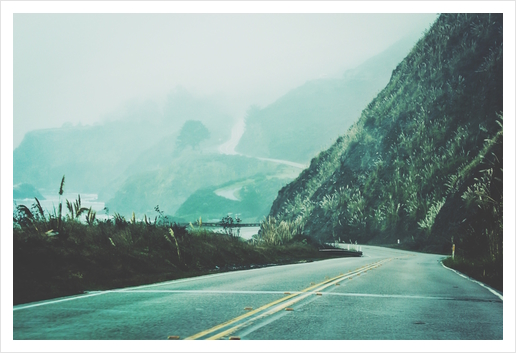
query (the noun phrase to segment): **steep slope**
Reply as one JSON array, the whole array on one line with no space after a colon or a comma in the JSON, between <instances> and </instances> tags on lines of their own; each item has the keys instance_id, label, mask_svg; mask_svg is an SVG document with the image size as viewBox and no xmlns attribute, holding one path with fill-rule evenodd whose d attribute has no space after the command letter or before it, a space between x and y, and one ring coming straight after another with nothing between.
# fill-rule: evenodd
<instances>
[{"instance_id":1,"label":"steep slope","mask_svg":"<svg viewBox=\"0 0 516 353\"><path fill-rule=\"evenodd\" d=\"M305 233L322 240L337 239L381 243L393 243L398 239L412 247L445 252L451 248L452 236L461 254L485 256L499 260L502 256L502 145L503 19L501 14L443 14L393 72L389 83L367 106L356 123L326 151L320 153L295 181L283 188L271 208L270 215L279 219L301 222Z\"/></svg>"},{"instance_id":2,"label":"steep slope","mask_svg":"<svg viewBox=\"0 0 516 353\"><path fill-rule=\"evenodd\" d=\"M304 163L308 162L314 155L334 142L337 137L345 132L358 116L363 108L388 82L391 72L408 52L418 38L407 37L380 54L368 60L353 70L348 70L342 77L312 80L286 94L270 105L262 109L255 107L249 110L246 119L246 128L245 132L236 148L237 151L246 155L287 160Z\"/></svg>"}]
</instances>

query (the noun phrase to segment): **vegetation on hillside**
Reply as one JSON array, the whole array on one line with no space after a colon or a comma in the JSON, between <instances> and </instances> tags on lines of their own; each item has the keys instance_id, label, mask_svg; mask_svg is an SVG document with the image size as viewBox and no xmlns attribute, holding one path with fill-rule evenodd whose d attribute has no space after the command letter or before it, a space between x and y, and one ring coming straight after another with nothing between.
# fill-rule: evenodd
<instances>
[{"instance_id":1,"label":"vegetation on hillside","mask_svg":"<svg viewBox=\"0 0 516 353\"><path fill-rule=\"evenodd\" d=\"M181 205L195 192L200 189L250 177L259 173L271 175L283 174L285 167L276 163L235 155L225 155L205 153L197 150L188 149L171 159L166 167L133 175L123 182L115 193L114 197L107 202L106 206L110 209L126 216L130 215L134 211L139 216L152 211L157 203L171 215L174 215ZM272 196L267 197L272 201L277 192L279 188L272 191ZM193 216L197 218L201 214L197 213Z\"/></svg>"},{"instance_id":2,"label":"vegetation on hillside","mask_svg":"<svg viewBox=\"0 0 516 353\"><path fill-rule=\"evenodd\" d=\"M258 222L265 218L270 210L270 206L277 195L278 190L294 178L285 178L267 175L261 173L244 179L234 180L218 185L199 189L193 193L188 198L179 208L175 213L175 217L180 217L186 219L194 219L202 214L206 219L220 219L228 214L238 214L241 219L245 222ZM223 190L234 191L233 196L237 199L232 199L222 196L216 193ZM285 169L294 169L293 167L281 166Z\"/></svg>"},{"instance_id":3,"label":"vegetation on hillside","mask_svg":"<svg viewBox=\"0 0 516 353\"><path fill-rule=\"evenodd\" d=\"M480 259L499 264L496 275L501 282L503 247L502 199L503 175L502 83L503 79L503 19L501 14L443 14L393 72L390 82L367 106L356 123L327 150L320 153L296 180L281 190L271 209L270 216L280 220L300 222L307 234L319 239L349 238L363 242L386 244L401 238L405 247L450 254L452 242L456 244L458 255L468 259Z\"/></svg>"},{"instance_id":4,"label":"vegetation on hillside","mask_svg":"<svg viewBox=\"0 0 516 353\"><path fill-rule=\"evenodd\" d=\"M194 149L199 147L199 145L210 137L210 132L204 125L201 121L195 120L187 120L184 124L180 131L179 135L176 142L177 149L183 149L189 146Z\"/></svg>"}]
</instances>

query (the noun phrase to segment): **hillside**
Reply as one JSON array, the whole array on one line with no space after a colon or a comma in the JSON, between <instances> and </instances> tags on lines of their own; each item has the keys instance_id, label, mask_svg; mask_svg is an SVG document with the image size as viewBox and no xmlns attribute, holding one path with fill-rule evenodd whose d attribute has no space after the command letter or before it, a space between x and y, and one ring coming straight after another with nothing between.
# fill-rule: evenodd
<instances>
[{"instance_id":1,"label":"hillside","mask_svg":"<svg viewBox=\"0 0 516 353\"><path fill-rule=\"evenodd\" d=\"M277 195L278 191L289 182L293 180L292 173L280 175L266 175L262 173L240 180L233 180L223 184L200 189L191 194L187 200L181 205L174 216L189 220L198 219L201 215L203 219L210 220L220 220L228 214L238 215L243 222L260 222L267 216L271 204ZM284 170L293 169L294 174L299 171L293 167L281 166Z\"/></svg>"},{"instance_id":2,"label":"hillside","mask_svg":"<svg viewBox=\"0 0 516 353\"><path fill-rule=\"evenodd\" d=\"M113 196L112 183L119 183L134 173L153 169L168 162L173 151L177 134L186 120L198 120L203 122L211 133L211 138L206 141L207 145L215 146L228 138L233 120L224 110L209 98L196 97L179 87L169 95L162 110L150 103L131 105L106 117L105 121L91 126L86 126L66 124L60 128L37 130L27 133L19 146L13 151L13 180L15 184L22 183L32 184L38 190L53 190L65 174L67 178L67 189L83 193L103 193Z\"/></svg>"},{"instance_id":3,"label":"hillside","mask_svg":"<svg viewBox=\"0 0 516 353\"><path fill-rule=\"evenodd\" d=\"M116 212L129 217L134 211L138 216L149 215L155 215L154 208L157 204L168 215L173 215L184 202L198 189L205 188L252 176L261 173L268 175L282 174L285 167L272 162L262 161L251 158L235 155L224 155L203 153L202 151L186 150L170 159L166 165L158 169L140 172L130 176L122 183L115 193L113 198L106 203L111 212ZM205 215L196 213L194 219ZM273 193L271 200L277 192L279 186ZM206 191L209 197L212 191Z\"/></svg>"},{"instance_id":4,"label":"hillside","mask_svg":"<svg viewBox=\"0 0 516 353\"><path fill-rule=\"evenodd\" d=\"M395 69L388 84L363 110L357 122L328 149L320 153L297 179L282 189L271 207L270 216L282 220L297 221L310 236L321 240L338 239L363 243L395 244L398 238L407 247L450 254L451 242L457 244L457 254L471 258L487 258L500 264L503 254L502 194L503 182L502 84L503 80L503 19L501 14L443 14L433 25Z\"/></svg>"},{"instance_id":5,"label":"hillside","mask_svg":"<svg viewBox=\"0 0 516 353\"><path fill-rule=\"evenodd\" d=\"M417 38L407 37L380 54L368 60L353 70L348 70L341 77L312 80L286 94L270 105L261 109L254 107L248 111L246 119L246 130L236 148L238 152L251 156L288 160L303 163L308 162L314 155L334 142L337 137L345 132L357 118L363 108L388 82L391 72L407 53L415 42Z\"/></svg>"}]
</instances>

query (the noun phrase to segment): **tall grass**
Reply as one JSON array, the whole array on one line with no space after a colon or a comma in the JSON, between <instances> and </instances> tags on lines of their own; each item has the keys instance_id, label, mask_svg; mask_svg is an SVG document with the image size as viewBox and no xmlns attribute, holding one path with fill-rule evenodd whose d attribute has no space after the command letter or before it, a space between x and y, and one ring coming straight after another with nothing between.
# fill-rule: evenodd
<instances>
[{"instance_id":1,"label":"tall grass","mask_svg":"<svg viewBox=\"0 0 516 353\"><path fill-rule=\"evenodd\" d=\"M274 217L269 217L260 223L260 228L259 235L259 239L266 244L273 245L281 245L286 244L291 241L297 235L301 235L303 231L303 228L301 220L291 221L285 221L283 220L278 222Z\"/></svg>"},{"instance_id":2,"label":"tall grass","mask_svg":"<svg viewBox=\"0 0 516 353\"><path fill-rule=\"evenodd\" d=\"M501 171L502 157L499 146L502 140L503 26L503 17L498 14L443 14L393 72L390 82L362 112L357 122L327 150L320 153L295 181L281 190L271 210L270 216L275 218L276 224L268 225L273 235L280 222L299 220L312 236L323 239L332 234L348 235L364 243L371 240L390 242L399 239L413 239L422 246L444 246L443 239L449 239L452 232L461 239L463 248L472 244L488 253L496 254L501 244L498 220L502 210L501 197L486 196L488 191L493 191L489 178L482 170L493 168L493 183L500 186L503 175ZM488 158L500 160L497 166L489 166ZM311 206L307 217L306 204ZM490 197L500 206L496 208Z\"/></svg>"},{"instance_id":3,"label":"tall grass","mask_svg":"<svg viewBox=\"0 0 516 353\"><path fill-rule=\"evenodd\" d=\"M226 270L276 263L289 263L293 261L321 258L317 248L311 245L293 242L283 245L275 245L262 241L253 244L240 238L218 233L213 233L201 226L201 221L194 227L187 228L176 224L169 225L146 221L127 222L121 215L112 219L91 221L94 213L90 212L90 222L80 222L67 216L62 219L60 236L46 232L45 220L36 217L29 208L19 206L13 227L14 302L18 303L80 293L86 290L101 290L150 283ZM286 232L281 225L280 231Z\"/></svg>"}]
</instances>

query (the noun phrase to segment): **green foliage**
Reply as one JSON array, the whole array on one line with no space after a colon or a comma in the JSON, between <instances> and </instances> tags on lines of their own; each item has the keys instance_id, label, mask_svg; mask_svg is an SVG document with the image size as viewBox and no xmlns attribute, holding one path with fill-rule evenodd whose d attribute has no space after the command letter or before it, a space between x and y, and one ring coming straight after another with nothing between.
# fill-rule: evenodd
<instances>
[{"instance_id":1,"label":"green foliage","mask_svg":"<svg viewBox=\"0 0 516 353\"><path fill-rule=\"evenodd\" d=\"M96 211L93 210L92 207L90 207L86 216L86 221L89 226L94 225L96 218Z\"/></svg>"},{"instance_id":2,"label":"green foliage","mask_svg":"<svg viewBox=\"0 0 516 353\"><path fill-rule=\"evenodd\" d=\"M229 214L239 214L240 218L246 222L258 222L266 216L270 210L270 206L277 194L279 189L293 179L289 175L285 176L280 174L284 170L288 172L290 167L286 167L278 170L273 177L260 174L241 179L234 180L218 185L199 189L190 195L175 213L175 216L187 219L191 219L197 217L200 213L207 219L220 219ZM219 195L220 190L233 190L238 199L234 200Z\"/></svg>"},{"instance_id":3,"label":"green foliage","mask_svg":"<svg viewBox=\"0 0 516 353\"><path fill-rule=\"evenodd\" d=\"M58 211L55 210L47 216L44 211L38 198L35 198L35 202L31 207L32 211L24 205L18 205L13 216L14 225L19 229L40 232L45 232L46 235L51 236L57 236L61 238L67 238L67 233L62 231L63 218L62 211L62 204L61 197L64 192L64 188L65 176L63 176L60 185L58 194L59 196ZM85 209L81 208L80 195L78 200L73 204L66 200L67 206L70 212L71 213L66 217L73 221L75 213L83 214L82 213ZM74 204L76 208L74 211Z\"/></svg>"},{"instance_id":4,"label":"green foliage","mask_svg":"<svg viewBox=\"0 0 516 353\"><path fill-rule=\"evenodd\" d=\"M70 202L67 198L66 201L66 205L69 212L70 213L66 216L71 220L73 220L80 217L84 212L88 212L87 208L82 207L80 195L78 195L78 197L74 203Z\"/></svg>"},{"instance_id":5,"label":"green foliage","mask_svg":"<svg viewBox=\"0 0 516 353\"><path fill-rule=\"evenodd\" d=\"M180 131L179 135L176 141L176 145L179 150L183 149L187 146L196 149L202 141L209 139L210 135L209 130L205 127L201 121L193 120L187 120L184 124Z\"/></svg>"},{"instance_id":6,"label":"green foliage","mask_svg":"<svg viewBox=\"0 0 516 353\"><path fill-rule=\"evenodd\" d=\"M393 72L390 82L363 110L359 120L327 150L323 151L311 161L310 167L302 172L296 180L283 188L271 207L270 216L280 221L300 220L305 232L316 239L354 238L362 242L391 243L399 238L408 240L419 249L427 248L439 251L449 247L450 236L461 234L459 244L465 256L498 256L501 252L502 175L501 128L503 65L503 19L501 14L443 14ZM487 156L494 162L488 166Z\"/></svg>"},{"instance_id":7,"label":"green foliage","mask_svg":"<svg viewBox=\"0 0 516 353\"><path fill-rule=\"evenodd\" d=\"M448 267L455 269L475 279L487 284L500 291L503 292L503 259L499 258L494 260L491 258L478 258L473 260L465 257L456 255L454 259L450 257L444 260L443 259L443 264Z\"/></svg>"},{"instance_id":8,"label":"green foliage","mask_svg":"<svg viewBox=\"0 0 516 353\"><path fill-rule=\"evenodd\" d=\"M152 223L147 221L120 224L124 218L116 216L120 221L97 221L93 224L84 224L68 218L63 218L62 231L68 234L66 238L49 236L45 231L42 220L38 220L30 210L19 207L22 214L13 226L13 295L15 304L31 301L82 293L87 290L104 290L195 276L221 271L282 263L288 263L321 257L316 247L294 242L284 246L270 246L262 242L254 245L236 237L210 232L201 226L201 219L195 227L197 231L194 236L190 230L176 224L168 225Z\"/></svg>"},{"instance_id":9,"label":"green foliage","mask_svg":"<svg viewBox=\"0 0 516 353\"><path fill-rule=\"evenodd\" d=\"M260 172L266 174L273 175L282 173L286 168L276 163L239 156L201 153L200 151L186 150L171 161L167 167L149 172L143 172L130 177L122 183L120 187L115 193L113 198L106 203L109 208L129 217L133 210L139 218L144 214L149 214L154 211L154 206L158 204L172 216L179 208L193 193L202 188L206 188L254 176ZM188 219L192 216L196 217L200 214L207 214L203 210L187 209L178 216ZM217 219L234 210L224 210L223 214L216 214ZM271 202L278 189L267 199Z\"/></svg>"},{"instance_id":10,"label":"green foliage","mask_svg":"<svg viewBox=\"0 0 516 353\"><path fill-rule=\"evenodd\" d=\"M266 244L275 245L282 245L290 242L297 235L301 235L303 231L303 228L300 220L294 221L285 221L283 220L278 222L274 217L269 217L261 222L260 228L259 235L258 239Z\"/></svg>"},{"instance_id":11,"label":"green foliage","mask_svg":"<svg viewBox=\"0 0 516 353\"><path fill-rule=\"evenodd\" d=\"M425 217L425 218L418 222L419 227L422 229L426 230L428 235L431 233L431 230L434 223L437 215L440 211L442 207L445 203L445 198L441 199L443 200L438 200L434 203L432 205L428 211Z\"/></svg>"},{"instance_id":12,"label":"green foliage","mask_svg":"<svg viewBox=\"0 0 516 353\"><path fill-rule=\"evenodd\" d=\"M223 228L223 232L228 235L234 237L239 237L240 235L240 227L234 227L234 225L238 225L242 220L237 216L234 220L233 217L229 215L223 217L220 223Z\"/></svg>"}]
</instances>

